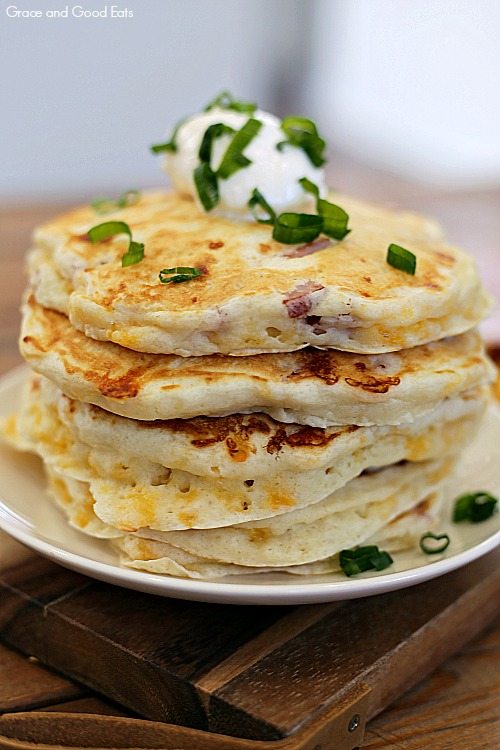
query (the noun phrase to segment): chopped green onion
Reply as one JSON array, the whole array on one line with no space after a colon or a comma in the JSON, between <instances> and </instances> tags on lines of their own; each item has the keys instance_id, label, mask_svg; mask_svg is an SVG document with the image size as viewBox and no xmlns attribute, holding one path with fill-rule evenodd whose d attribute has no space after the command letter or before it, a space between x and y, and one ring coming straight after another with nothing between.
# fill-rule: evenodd
<instances>
[{"instance_id":1,"label":"chopped green onion","mask_svg":"<svg viewBox=\"0 0 500 750\"><path fill-rule=\"evenodd\" d=\"M217 176L223 179L227 179L238 170L251 164L251 160L243 155L243 151L258 133L262 126L262 122L251 117L235 134L224 155L221 163L217 171Z\"/></svg>"},{"instance_id":2,"label":"chopped green onion","mask_svg":"<svg viewBox=\"0 0 500 750\"><path fill-rule=\"evenodd\" d=\"M299 182L306 192L311 193L316 199L316 210L323 220L322 232L328 236L338 240L343 239L351 230L347 228L349 216L342 208L326 200L320 198L320 192L318 186L306 177L299 179Z\"/></svg>"},{"instance_id":3,"label":"chopped green onion","mask_svg":"<svg viewBox=\"0 0 500 750\"><path fill-rule=\"evenodd\" d=\"M216 123L208 127L203 137L199 150L200 165L195 169L193 177L199 198L205 210L209 211L216 206L219 200L218 178L226 179L241 168L249 165L251 161L243 155L242 151L259 131L262 125L260 121L250 118L236 133L234 129L222 123ZM216 138L228 133L235 133L226 151L217 172L213 171L210 165L213 143Z\"/></svg>"},{"instance_id":4,"label":"chopped green onion","mask_svg":"<svg viewBox=\"0 0 500 750\"><path fill-rule=\"evenodd\" d=\"M323 219L323 227L322 232L328 236L341 241L351 230L347 228L349 216L342 208L323 199L319 199L317 203L317 208L318 212Z\"/></svg>"},{"instance_id":5,"label":"chopped green onion","mask_svg":"<svg viewBox=\"0 0 500 750\"><path fill-rule=\"evenodd\" d=\"M218 189L217 176L208 163L202 162L194 171L193 176L196 189L200 200L204 208L207 212L214 208L219 203L219 193Z\"/></svg>"},{"instance_id":6,"label":"chopped green onion","mask_svg":"<svg viewBox=\"0 0 500 750\"><path fill-rule=\"evenodd\" d=\"M396 244L390 244L387 250L387 255L386 260L388 264L411 275L414 275L416 270L416 256L412 253L404 248Z\"/></svg>"},{"instance_id":7,"label":"chopped green onion","mask_svg":"<svg viewBox=\"0 0 500 750\"><path fill-rule=\"evenodd\" d=\"M176 138L179 130L186 120L186 118L184 118L176 124L172 133L170 140L166 142L158 144L152 145L150 149L152 153L173 152L177 152L177 147Z\"/></svg>"},{"instance_id":8,"label":"chopped green onion","mask_svg":"<svg viewBox=\"0 0 500 750\"><path fill-rule=\"evenodd\" d=\"M289 213L282 213L276 218L272 235L273 239L285 244L307 243L315 239L321 233L323 226L323 221L321 217L309 214Z\"/></svg>"},{"instance_id":9,"label":"chopped green onion","mask_svg":"<svg viewBox=\"0 0 500 750\"><path fill-rule=\"evenodd\" d=\"M124 222L118 221L108 221L95 226L90 229L87 234L91 242L94 243L100 242L116 235L123 234L127 234L131 239L132 235L129 225Z\"/></svg>"},{"instance_id":10,"label":"chopped green onion","mask_svg":"<svg viewBox=\"0 0 500 750\"><path fill-rule=\"evenodd\" d=\"M247 204L253 216L257 222L265 224L274 224L276 219L276 213L257 188L254 188L250 199ZM257 207L258 207L267 213L268 218L263 218L257 214Z\"/></svg>"},{"instance_id":11,"label":"chopped green onion","mask_svg":"<svg viewBox=\"0 0 500 750\"><path fill-rule=\"evenodd\" d=\"M235 100L228 91L223 91L216 97L205 107L204 111L209 111L214 108L218 108L236 111L239 112L252 114L257 109L257 104Z\"/></svg>"},{"instance_id":12,"label":"chopped green onion","mask_svg":"<svg viewBox=\"0 0 500 750\"><path fill-rule=\"evenodd\" d=\"M439 554L445 551L448 547L450 543L450 539L447 533L437 534L437 535L431 532L428 532L421 536L419 541L419 545L422 551L426 554Z\"/></svg>"},{"instance_id":13,"label":"chopped green onion","mask_svg":"<svg viewBox=\"0 0 500 750\"><path fill-rule=\"evenodd\" d=\"M187 281L203 275L202 271L193 267L174 267L167 269L162 269L159 274L160 282L164 284L171 283L179 283Z\"/></svg>"},{"instance_id":14,"label":"chopped green onion","mask_svg":"<svg viewBox=\"0 0 500 750\"><path fill-rule=\"evenodd\" d=\"M167 142L159 144L155 144L150 147L151 152L155 154L165 152L174 152L178 149L176 145L172 140Z\"/></svg>"},{"instance_id":15,"label":"chopped green onion","mask_svg":"<svg viewBox=\"0 0 500 750\"><path fill-rule=\"evenodd\" d=\"M219 202L218 178L226 179L241 168L249 165L251 161L243 155L242 151L259 131L262 125L260 121L250 118L234 135L224 155L217 172L213 171L210 164L213 142L215 138L227 133L234 133L234 129L222 123L216 123L208 127L203 137L199 152L201 163L194 171L193 178L200 201L207 212L213 209Z\"/></svg>"},{"instance_id":16,"label":"chopped green onion","mask_svg":"<svg viewBox=\"0 0 500 750\"><path fill-rule=\"evenodd\" d=\"M378 551L380 552L376 555L371 556L371 562L374 568L378 571L380 571L388 567L393 563L393 559L388 552L384 551Z\"/></svg>"},{"instance_id":17,"label":"chopped green onion","mask_svg":"<svg viewBox=\"0 0 500 750\"><path fill-rule=\"evenodd\" d=\"M234 133L234 129L222 123L216 123L209 126L205 132L199 149L199 158L201 162L205 162L209 164L211 160L213 143L215 139L225 134Z\"/></svg>"},{"instance_id":18,"label":"chopped green onion","mask_svg":"<svg viewBox=\"0 0 500 750\"><path fill-rule=\"evenodd\" d=\"M134 241L130 241L129 247L126 253L122 257L121 263L122 267L126 267L137 263L144 259L144 243L138 243Z\"/></svg>"},{"instance_id":19,"label":"chopped green onion","mask_svg":"<svg viewBox=\"0 0 500 750\"><path fill-rule=\"evenodd\" d=\"M303 187L305 191L311 193L318 201L320 198L320 192L318 186L306 177L302 177L304 178L299 179L299 184Z\"/></svg>"},{"instance_id":20,"label":"chopped green onion","mask_svg":"<svg viewBox=\"0 0 500 750\"><path fill-rule=\"evenodd\" d=\"M346 575L350 577L369 570L375 570L380 571L390 566L393 562L392 557L385 551L380 551L377 545L368 545L368 546L342 550L339 554L339 560L341 568Z\"/></svg>"},{"instance_id":21,"label":"chopped green onion","mask_svg":"<svg viewBox=\"0 0 500 750\"><path fill-rule=\"evenodd\" d=\"M325 162L324 151L326 147L326 142L319 135L316 126L314 122L306 118L294 116L288 116L282 120L281 127L288 139L277 144L277 148L281 150L289 144L303 149L306 154L313 165L317 167L322 166Z\"/></svg>"},{"instance_id":22,"label":"chopped green onion","mask_svg":"<svg viewBox=\"0 0 500 750\"><path fill-rule=\"evenodd\" d=\"M465 494L458 497L455 502L452 518L453 522L458 523L464 521L469 521L472 523L478 523L488 519L493 515L497 508L498 500L487 492L479 491L478 492Z\"/></svg>"},{"instance_id":23,"label":"chopped green onion","mask_svg":"<svg viewBox=\"0 0 500 750\"><path fill-rule=\"evenodd\" d=\"M105 240L117 235L126 234L129 238L129 245L121 260L122 267L133 265L141 261L144 257L144 244L132 241L132 233L128 224L120 221L110 221L102 223L91 228L87 233L89 240L94 244Z\"/></svg>"},{"instance_id":24,"label":"chopped green onion","mask_svg":"<svg viewBox=\"0 0 500 750\"><path fill-rule=\"evenodd\" d=\"M97 214L104 215L137 203L141 196L140 191L131 189L122 193L117 199L105 198L101 198L94 200L91 204L91 206Z\"/></svg>"}]
</instances>

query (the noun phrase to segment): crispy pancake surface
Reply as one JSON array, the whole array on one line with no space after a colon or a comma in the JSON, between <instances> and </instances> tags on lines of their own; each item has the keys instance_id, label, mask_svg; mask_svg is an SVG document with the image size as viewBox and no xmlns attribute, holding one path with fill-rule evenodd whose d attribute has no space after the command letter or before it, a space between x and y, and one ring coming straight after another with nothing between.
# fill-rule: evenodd
<instances>
[{"instance_id":1,"label":"crispy pancake surface","mask_svg":"<svg viewBox=\"0 0 500 750\"><path fill-rule=\"evenodd\" d=\"M473 259L441 241L432 223L411 214L391 212L335 194L334 201L348 210L352 232L343 240L297 247L272 241L269 227L253 223L233 222L199 212L193 201L172 193L150 192L135 205L112 214L110 218L130 225L134 239L145 244L145 259L139 263L122 269L121 260L127 245L125 235L92 245L86 232L101 221L89 206L77 209L42 226L35 233L34 246L29 263L31 282L38 302L69 314L72 324L93 338L111 341L138 351L196 356L216 353L242 355L263 352L293 351L310 344L366 354L396 351L470 330L486 314L489 304L481 286ZM401 244L417 256L417 270L414 277L386 264L386 251L389 243ZM203 275L182 284L161 284L158 275L161 269L185 265L199 269Z\"/></svg>"},{"instance_id":2,"label":"crispy pancake surface","mask_svg":"<svg viewBox=\"0 0 500 750\"><path fill-rule=\"evenodd\" d=\"M487 382L494 377L493 367L485 355L480 337L475 331L395 353L368 355L308 348L295 352L254 355L243 358L214 355L197 358L139 353L112 343L91 339L73 327L64 314L40 306L31 293L25 305L20 343L21 352L31 367L54 382L69 396L101 407L116 414L140 420L166 420L263 412L282 422L293 422L312 426L394 424L411 421L435 409L443 400ZM199 420L195 425L199 432L198 439L211 440L219 423Z\"/></svg>"},{"instance_id":3,"label":"crispy pancake surface","mask_svg":"<svg viewBox=\"0 0 500 750\"><path fill-rule=\"evenodd\" d=\"M299 519L304 509L325 500L365 470L404 461L421 462L454 454L469 442L479 425L486 401L485 393L465 394L413 424L400 427L347 428L339 432L289 425L289 432L278 441L259 431L233 435L241 441L239 445L191 443L183 438L176 444L176 433L163 425L152 431L143 429L141 424L68 399L57 393L57 389L46 381L35 380L25 398L23 408L16 421L19 444L40 454L45 462L59 472L80 481L88 482L95 501L95 512L102 522L126 532L147 528L163 531L210 528L276 517L277 527L283 524L293 511ZM304 430L314 430L315 440L304 440ZM272 428L272 419L260 416ZM139 426L139 433L134 432L135 423Z\"/></svg>"}]
</instances>

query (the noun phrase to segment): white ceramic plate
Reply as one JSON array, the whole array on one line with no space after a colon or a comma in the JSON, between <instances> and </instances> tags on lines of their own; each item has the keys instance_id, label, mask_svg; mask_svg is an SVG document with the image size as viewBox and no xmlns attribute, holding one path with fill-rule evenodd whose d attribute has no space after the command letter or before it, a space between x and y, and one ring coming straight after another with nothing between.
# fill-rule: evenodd
<instances>
[{"instance_id":1,"label":"white ceramic plate","mask_svg":"<svg viewBox=\"0 0 500 750\"><path fill-rule=\"evenodd\" d=\"M386 571L348 579L342 573L323 576L295 577L285 574L259 574L202 581L162 576L121 567L115 553L107 542L91 538L71 528L61 513L48 499L44 490L45 482L40 461L34 456L19 453L0 443L0 528L26 546L62 565L97 579L125 587L159 595L192 600L241 604L289 604L322 602L363 597L411 586L456 569L487 553L500 543L500 513L480 524L451 524L449 505L439 530L448 533L452 541L445 554L428 556L418 550L394 554L394 565ZM450 488L450 500L461 492L481 489L500 495L500 465L498 449L500 442L500 410L495 404L487 416L479 436L466 452ZM27 369L19 368L0 379L0 418L15 410Z\"/></svg>"}]
</instances>

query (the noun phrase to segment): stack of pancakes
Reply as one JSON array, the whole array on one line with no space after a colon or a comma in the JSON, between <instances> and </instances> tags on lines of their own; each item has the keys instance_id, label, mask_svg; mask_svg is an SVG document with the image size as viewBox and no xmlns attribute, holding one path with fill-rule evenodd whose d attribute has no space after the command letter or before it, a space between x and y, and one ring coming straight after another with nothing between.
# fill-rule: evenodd
<instances>
[{"instance_id":1,"label":"stack of pancakes","mask_svg":"<svg viewBox=\"0 0 500 750\"><path fill-rule=\"evenodd\" d=\"M125 565L164 574L201 578L277 569L297 574L323 573L338 569L338 551L370 542L392 552L417 544L421 535L436 526L446 478L478 427L487 403L492 370L475 327L490 306L470 257L444 243L436 224L415 215L392 212L343 197L335 199L349 212L352 232L341 242L323 240L295 247L272 241L268 225L234 222L201 213L191 199L172 193L148 193L136 204L117 211L109 218L129 224L135 240L146 245L143 261L122 269L125 236L91 244L86 232L99 222L91 207L79 208L37 229L29 259L30 289L26 295L20 351L34 372L20 410L5 429L14 443L43 457L51 494L73 526L90 535L113 540ZM401 244L417 256L416 275L409 275L385 262L389 243ZM198 268L202 275L181 283L160 284L159 270L177 266Z\"/></svg>"}]
</instances>

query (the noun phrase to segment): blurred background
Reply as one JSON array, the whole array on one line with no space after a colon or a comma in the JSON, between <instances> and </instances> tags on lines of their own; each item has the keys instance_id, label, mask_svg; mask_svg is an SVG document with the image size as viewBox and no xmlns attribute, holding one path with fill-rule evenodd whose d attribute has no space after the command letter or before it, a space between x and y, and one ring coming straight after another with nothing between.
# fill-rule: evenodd
<instances>
[{"instance_id":1,"label":"blurred background","mask_svg":"<svg viewBox=\"0 0 500 750\"><path fill-rule=\"evenodd\" d=\"M330 145L329 182L355 195L430 213L443 222L451 239L476 254L490 288L500 299L500 113L500 4L499 0L317 0L122 0L113 4L92 0L69 4L55 0L2 1L0 44L2 90L0 199L11 218L30 206L35 221L59 203L163 183L159 160L148 152L149 144L160 141L178 119L201 108L223 88L278 114L304 114L315 119ZM498 312L485 327L488 337L500 339L500 316ZM22 17L21 11L41 11L42 18ZM12 225L19 236L19 223Z\"/></svg>"}]
</instances>

